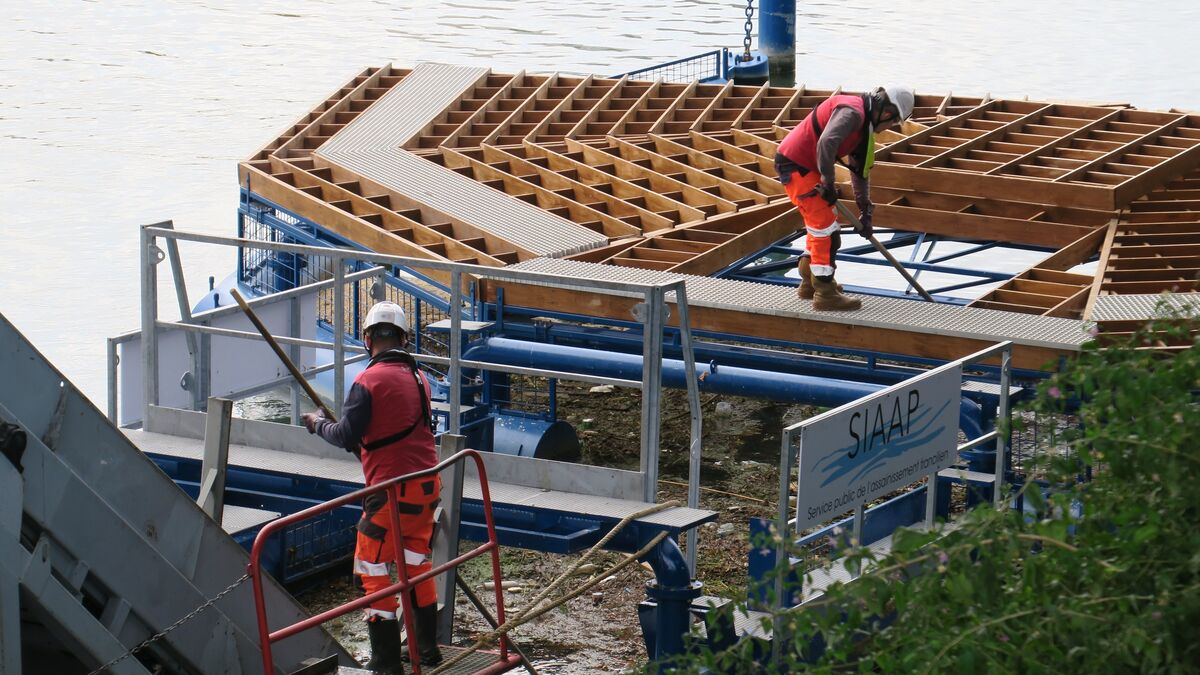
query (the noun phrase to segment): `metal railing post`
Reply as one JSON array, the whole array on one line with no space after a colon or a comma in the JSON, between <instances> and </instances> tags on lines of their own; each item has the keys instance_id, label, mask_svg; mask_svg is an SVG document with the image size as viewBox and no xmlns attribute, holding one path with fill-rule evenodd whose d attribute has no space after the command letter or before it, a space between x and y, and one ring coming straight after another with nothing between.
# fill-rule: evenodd
<instances>
[{"instance_id":1,"label":"metal railing post","mask_svg":"<svg viewBox=\"0 0 1200 675\"><path fill-rule=\"evenodd\" d=\"M149 225L141 227L140 236L140 261L141 323L143 391L143 409L142 428L146 429L152 407L158 405L159 389L158 352L156 325L158 297L156 264L161 261L161 250L157 248L156 237L148 232Z\"/></svg>"},{"instance_id":2,"label":"metal railing post","mask_svg":"<svg viewBox=\"0 0 1200 675\"><path fill-rule=\"evenodd\" d=\"M994 504L999 510L1006 500L1003 485L1006 468L1007 455L1011 440L1010 398L1011 366L1012 347L1010 343L1004 350L1001 358L1000 397L997 424L1004 424L1003 430L996 439L995 477Z\"/></svg>"},{"instance_id":3,"label":"metal railing post","mask_svg":"<svg viewBox=\"0 0 1200 675\"><path fill-rule=\"evenodd\" d=\"M699 508L699 486L702 452L702 413L689 318L689 310L685 284L680 282L676 290L676 304L679 314L679 327L689 402L690 416L689 468L688 481L687 503L690 508ZM698 528L690 528L686 535L686 559L690 573L695 576L698 539Z\"/></svg>"},{"instance_id":4,"label":"metal railing post","mask_svg":"<svg viewBox=\"0 0 1200 675\"><path fill-rule=\"evenodd\" d=\"M438 530L433 542L433 565L438 566L459 556L459 536L461 521L461 507L465 468L460 462L452 466L448 479L442 482L440 518L434 523ZM438 578L439 594L442 604L438 617L438 633L443 643L448 645L453 634L457 569L451 569ZM444 461L465 449L465 437L447 433L441 435L438 450L439 462Z\"/></svg>"},{"instance_id":5,"label":"metal railing post","mask_svg":"<svg viewBox=\"0 0 1200 675\"><path fill-rule=\"evenodd\" d=\"M334 404L334 413L340 419L343 413L343 407L345 396L345 372L344 368L345 340L345 321L344 262L341 257L333 257L334 271L334 301L333 334L334 384L333 400Z\"/></svg>"},{"instance_id":6,"label":"metal railing post","mask_svg":"<svg viewBox=\"0 0 1200 675\"><path fill-rule=\"evenodd\" d=\"M117 352L117 342L112 338L107 338L106 345L107 404L107 417L112 424L118 425L118 372L119 358Z\"/></svg>"},{"instance_id":7,"label":"metal railing post","mask_svg":"<svg viewBox=\"0 0 1200 675\"><path fill-rule=\"evenodd\" d=\"M289 300L289 331L291 336L300 337L301 311L299 297L294 297ZM303 392L298 384L293 381L289 384L291 404L291 425L300 425L300 409ZM289 358L300 367L300 347L292 344L289 348Z\"/></svg>"},{"instance_id":8,"label":"metal railing post","mask_svg":"<svg viewBox=\"0 0 1200 675\"><path fill-rule=\"evenodd\" d=\"M450 279L451 283L450 314L451 327L449 341L449 354L450 362L448 372L448 376L450 380L450 392L448 432L452 434L460 434L460 410L462 390L461 375L461 307L462 303L461 272L456 269L452 271Z\"/></svg>"},{"instance_id":9,"label":"metal railing post","mask_svg":"<svg viewBox=\"0 0 1200 675\"><path fill-rule=\"evenodd\" d=\"M789 523L790 499L790 478L794 469L795 457L793 434L793 428L784 428L781 441L779 481L779 502L775 527L776 531L774 571L775 575L773 586L774 596L772 604L773 626L775 637L772 641L772 658L778 663L782 653L782 636L779 632L782 628L777 619L781 610L785 608L790 598L785 598L785 586L790 570L788 550L793 540Z\"/></svg>"},{"instance_id":10,"label":"metal railing post","mask_svg":"<svg viewBox=\"0 0 1200 675\"><path fill-rule=\"evenodd\" d=\"M178 308L182 322L187 323L191 321L191 309L182 268L182 263L177 240L167 237L165 241L165 248L168 255ZM205 400L202 381L200 351L197 335L190 331L184 330L184 336L191 361L192 377L187 389L191 395L193 410L201 410ZM174 230L173 221L169 220L153 225L157 227Z\"/></svg>"},{"instance_id":11,"label":"metal railing post","mask_svg":"<svg viewBox=\"0 0 1200 675\"><path fill-rule=\"evenodd\" d=\"M644 502L657 503L658 460L659 456L662 355L662 339L664 315L664 291L660 286L646 290L645 296L643 326L643 358L640 465L645 480L643 494Z\"/></svg>"}]
</instances>

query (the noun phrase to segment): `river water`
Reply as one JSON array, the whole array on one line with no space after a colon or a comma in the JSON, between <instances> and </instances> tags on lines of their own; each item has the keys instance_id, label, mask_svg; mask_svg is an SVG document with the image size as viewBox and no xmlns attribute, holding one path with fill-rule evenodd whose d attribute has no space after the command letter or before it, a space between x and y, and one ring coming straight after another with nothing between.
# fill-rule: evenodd
<instances>
[{"instance_id":1,"label":"river water","mask_svg":"<svg viewBox=\"0 0 1200 675\"><path fill-rule=\"evenodd\" d=\"M613 74L723 46L740 46L744 4L735 2L641 0L483 0L421 3L294 0L157 2L36 0L4 3L0 45L0 310L101 407L104 399L104 339L138 326L137 226L170 218L181 228L232 236L237 204L236 165L365 66L423 61L490 66L498 72L552 72ZM1142 108L1200 110L1200 63L1188 48L1200 23L1200 3L1190 0L1084 2L1080 0L942 1L831 1L799 3L797 79L814 87L861 89L892 82L909 83L919 91L1132 102ZM221 278L234 268L233 252L183 245L183 258L193 298L213 275ZM174 301L165 286L164 310Z\"/></svg>"}]
</instances>

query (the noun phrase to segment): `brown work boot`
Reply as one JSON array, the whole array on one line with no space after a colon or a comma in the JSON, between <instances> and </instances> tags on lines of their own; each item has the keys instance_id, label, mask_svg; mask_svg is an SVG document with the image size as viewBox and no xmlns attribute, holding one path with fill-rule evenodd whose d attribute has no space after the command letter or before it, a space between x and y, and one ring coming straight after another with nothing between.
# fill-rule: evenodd
<instances>
[{"instance_id":1,"label":"brown work boot","mask_svg":"<svg viewBox=\"0 0 1200 675\"><path fill-rule=\"evenodd\" d=\"M814 296L813 308L818 311L851 311L860 309L862 305L861 300L844 295L832 276L827 277L813 277Z\"/></svg>"},{"instance_id":2,"label":"brown work boot","mask_svg":"<svg viewBox=\"0 0 1200 675\"><path fill-rule=\"evenodd\" d=\"M809 257L806 255L799 258L798 269L800 279L800 283L797 290L798 298L806 300L813 300L815 292L813 284L813 276L811 272L811 262ZM844 288L839 284L837 284L837 289L840 293Z\"/></svg>"}]
</instances>

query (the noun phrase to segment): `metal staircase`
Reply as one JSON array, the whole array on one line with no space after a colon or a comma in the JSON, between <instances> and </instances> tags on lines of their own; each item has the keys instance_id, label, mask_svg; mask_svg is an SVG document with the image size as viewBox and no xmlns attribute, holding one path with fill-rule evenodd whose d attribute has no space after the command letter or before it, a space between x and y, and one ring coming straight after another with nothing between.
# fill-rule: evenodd
<instances>
[{"instance_id":1,"label":"metal staircase","mask_svg":"<svg viewBox=\"0 0 1200 675\"><path fill-rule=\"evenodd\" d=\"M126 438L0 314L0 422L9 426L4 456L0 461L0 672L10 675L25 673L90 673L102 667L115 675L151 673L257 673L262 661L250 585L246 582L247 553ZM355 663L326 632L314 627L275 647L276 673L293 673L316 659L333 655L341 666ZM272 625L293 624L307 614L282 588L269 578L263 587L271 608L269 620Z\"/></svg>"}]
</instances>

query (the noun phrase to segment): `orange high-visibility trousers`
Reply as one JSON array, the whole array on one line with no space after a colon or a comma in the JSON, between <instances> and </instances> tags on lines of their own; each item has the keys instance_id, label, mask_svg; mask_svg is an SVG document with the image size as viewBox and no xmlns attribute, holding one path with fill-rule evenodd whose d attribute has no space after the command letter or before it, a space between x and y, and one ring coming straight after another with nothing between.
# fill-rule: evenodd
<instances>
[{"instance_id":1,"label":"orange high-visibility trousers","mask_svg":"<svg viewBox=\"0 0 1200 675\"><path fill-rule=\"evenodd\" d=\"M440 500L440 477L434 476L406 482L400 485L401 494L397 506L406 573L410 579L433 568L430 560L435 510ZM384 493L378 493L365 499L363 515L359 522L354 560L354 571L359 577L366 596L392 584L390 564L395 563L393 536ZM365 610L368 621L375 618L388 619L396 618L399 604L394 594L372 602ZM424 607L437 602L436 586L433 579L427 579L414 588L416 606Z\"/></svg>"},{"instance_id":2,"label":"orange high-visibility trousers","mask_svg":"<svg viewBox=\"0 0 1200 675\"><path fill-rule=\"evenodd\" d=\"M840 227L836 219L836 209L814 191L821 179L817 171L810 171L802 177L796 170L784 185L788 197L801 213L806 225L806 250L811 258L810 262L813 275L819 276L831 276L834 272L834 258L839 237L835 237Z\"/></svg>"}]
</instances>

